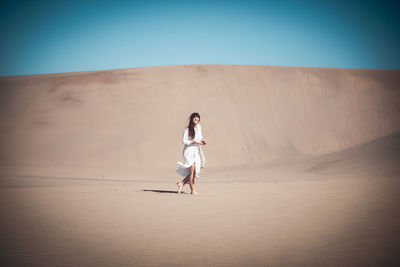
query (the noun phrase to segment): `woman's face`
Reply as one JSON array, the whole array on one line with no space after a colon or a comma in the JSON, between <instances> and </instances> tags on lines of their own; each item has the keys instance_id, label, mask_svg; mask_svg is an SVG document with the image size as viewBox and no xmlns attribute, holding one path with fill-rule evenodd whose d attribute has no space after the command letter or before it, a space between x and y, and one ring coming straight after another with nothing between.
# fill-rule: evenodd
<instances>
[{"instance_id":1,"label":"woman's face","mask_svg":"<svg viewBox=\"0 0 400 267\"><path fill-rule=\"evenodd\" d=\"M196 126L198 124L200 120L199 117L195 117L194 119L193 117L193 121Z\"/></svg>"}]
</instances>

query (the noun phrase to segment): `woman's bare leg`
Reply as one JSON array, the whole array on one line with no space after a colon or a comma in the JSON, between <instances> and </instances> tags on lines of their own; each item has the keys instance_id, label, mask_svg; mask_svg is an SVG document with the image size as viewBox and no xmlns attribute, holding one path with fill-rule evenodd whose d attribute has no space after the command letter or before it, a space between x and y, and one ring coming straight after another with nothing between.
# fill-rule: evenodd
<instances>
[{"instance_id":1,"label":"woman's bare leg","mask_svg":"<svg viewBox=\"0 0 400 267\"><path fill-rule=\"evenodd\" d=\"M188 183L189 183L189 181L190 175L188 175L181 181L183 185L183 186Z\"/></svg>"},{"instance_id":2,"label":"woman's bare leg","mask_svg":"<svg viewBox=\"0 0 400 267\"><path fill-rule=\"evenodd\" d=\"M181 182L182 184L183 182L182 186L183 186L188 183L189 183L190 178L190 174L184 178ZM194 185L195 181L196 171L194 170L193 183Z\"/></svg>"},{"instance_id":3,"label":"woman's bare leg","mask_svg":"<svg viewBox=\"0 0 400 267\"><path fill-rule=\"evenodd\" d=\"M193 165L189 168L190 170L190 174L188 175L183 179L179 182L177 184L179 188L178 193L180 193L184 185L188 183L190 184L191 176L192 174L192 183L194 186L195 180L196 171L195 169L195 165ZM190 185L192 193L194 190L192 189L192 185L191 187Z\"/></svg>"},{"instance_id":4,"label":"woman's bare leg","mask_svg":"<svg viewBox=\"0 0 400 267\"><path fill-rule=\"evenodd\" d=\"M177 183L178 189L179 187L178 194L180 194L182 189L185 184L189 183L190 178L190 174L188 175L183 179L179 182Z\"/></svg>"},{"instance_id":5,"label":"woman's bare leg","mask_svg":"<svg viewBox=\"0 0 400 267\"><path fill-rule=\"evenodd\" d=\"M189 182L190 175L187 176L179 182L178 181L177 185L179 189L178 190L178 194L180 194L182 189L185 184Z\"/></svg>"},{"instance_id":6,"label":"woman's bare leg","mask_svg":"<svg viewBox=\"0 0 400 267\"><path fill-rule=\"evenodd\" d=\"M189 181L191 190L191 194L197 195L198 194L195 189L194 186L195 169L195 164L193 164L190 168L190 174Z\"/></svg>"}]
</instances>

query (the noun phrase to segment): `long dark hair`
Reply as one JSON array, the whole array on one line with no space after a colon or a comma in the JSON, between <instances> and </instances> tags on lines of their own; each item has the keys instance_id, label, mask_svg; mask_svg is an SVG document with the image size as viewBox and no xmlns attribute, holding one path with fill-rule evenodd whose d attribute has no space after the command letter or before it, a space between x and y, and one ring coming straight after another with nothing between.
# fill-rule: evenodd
<instances>
[{"instance_id":1,"label":"long dark hair","mask_svg":"<svg viewBox=\"0 0 400 267\"><path fill-rule=\"evenodd\" d=\"M195 137L195 133L193 119L197 117L199 118L199 122L200 120L200 115L197 113L192 113L189 120L188 131L189 139L193 139Z\"/></svg>"}]
</instances>

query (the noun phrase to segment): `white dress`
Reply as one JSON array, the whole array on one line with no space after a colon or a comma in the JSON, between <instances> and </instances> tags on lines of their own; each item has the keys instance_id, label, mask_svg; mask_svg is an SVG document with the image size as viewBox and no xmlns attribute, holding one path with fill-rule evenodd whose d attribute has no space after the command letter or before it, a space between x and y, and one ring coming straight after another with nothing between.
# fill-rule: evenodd
<instances>
[{"instance_id":1,"label":"white dress","mask_svg":"<svg viewBox=\"0 0 400 267\"><path fill-rule=\"evenodd\" d=\"M188 168L194 164L195 162L196 178L200 177L200 168L203 168L205 165L205 159L204 154L202 150L201 145L195 144L190 144L191 141L200 141L203 139L202 132L200 124L197 124L197 129L195 129L195 138L190 140L188 132L188 126L185 130L183 136L182 141L184 145L183 151L184 163L178 162L178 166L176 169L177 173L182 176L185 177L190 174L190 169Z\"/></svg>"}]
</instances>

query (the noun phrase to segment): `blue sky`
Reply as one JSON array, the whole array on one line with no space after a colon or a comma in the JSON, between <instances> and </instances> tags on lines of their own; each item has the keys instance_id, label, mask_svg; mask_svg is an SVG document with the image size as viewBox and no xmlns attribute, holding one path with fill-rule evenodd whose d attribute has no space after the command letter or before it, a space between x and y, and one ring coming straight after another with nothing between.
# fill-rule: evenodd
<instances>
[{"instance_id":1,"label":"blue sky","mask_svg":"<svg viewBox=\"0 0 400 267\"><path fill-rule=\"evenodd\" d=\"M42 1L2 1L0 11L1 42L0 47L0 76L37 74L172 65L197 64L271 65L379 69L400 69L400 5L393 1L313 1L309 0L299 1L216 1L153 1L103 1Z\"/></svg>"}]
</instances>

